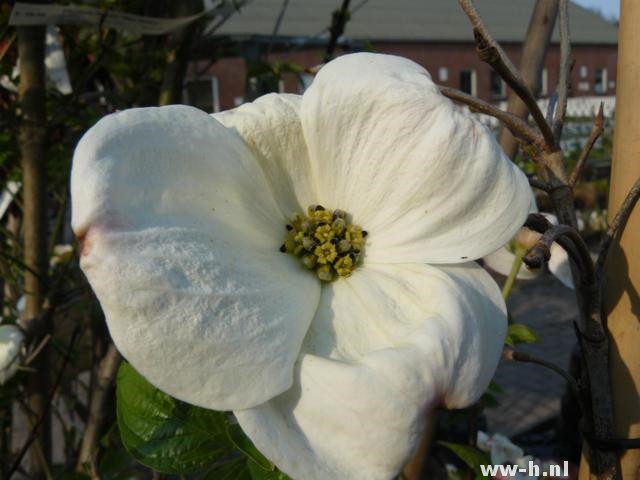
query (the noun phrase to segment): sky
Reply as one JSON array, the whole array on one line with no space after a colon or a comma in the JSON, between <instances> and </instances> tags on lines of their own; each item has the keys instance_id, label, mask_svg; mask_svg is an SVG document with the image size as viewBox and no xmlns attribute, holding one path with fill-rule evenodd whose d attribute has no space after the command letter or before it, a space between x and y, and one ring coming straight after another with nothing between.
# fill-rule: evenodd
<instances>
[{"instance_id":1,"label":"sky","mask_svg":"<svg viewBox=\"0 0 640 480\"><path fill-rule=\"evenodd\" d=\"M572 0L576 3L582 6L589 8L594 8L598 10L607 18L619 19L620 5L620 0Z\"/></svg>"}]
</instances>

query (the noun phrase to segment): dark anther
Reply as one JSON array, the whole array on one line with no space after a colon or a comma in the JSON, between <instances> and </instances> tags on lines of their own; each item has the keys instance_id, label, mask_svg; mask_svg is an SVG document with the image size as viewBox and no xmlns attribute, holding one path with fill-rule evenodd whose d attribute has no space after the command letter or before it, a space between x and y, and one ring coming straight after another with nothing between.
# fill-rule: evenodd
<instances>
[{"instance_id":1,"label":"dark anther","mask_svg":"<svg viewBox=\"0 0 640 480\"><path fill-rule=\"evenodd\" d=\"M339 242L339 239L335 237L331 239L330 242L335 245L336 244Z\"/></svg>"},{"instance_id":2,"label":"dark anther","mask_svg":"<svg viewBox=\"0 0 640 480\"><path fill-rule=\"evenodd\" d=\"M362 231L362 236L365 237L369 236L368 235L368 232L365 230Z\"/></svg>"},{"instance_id":3,"label":"dark anther","mask_svg":"<svg viewBox=\"0 0 640 480\"><path fill-rule=\"evenodd\" d=\"M286 225L286 230L289 231L291 231L293 228L293 226L289 224Z\"/></svg>"},{"instance_id":4,"label":"dark anther","mask_svg":"<svg viewBox=\"0 0 640 480\"><path fill-rule=\"evenodd\" d=\"M286 253L286 247L284 243L279 249L280 252L285 253Z\"/></svg>"},{"instance_id":5,"label":"dark anther","mask_svg":"<svg viewBox=\"0 0 640 480\"><path fill-rule=\"evenodd\" d=\"M315 207L315 211L322 211L326 209L323 206L319 205L318 205Z\"/></svg>"},{"instance_id":6,"label":"dark anther","mask_svg":"<svg viewBox=\"0 0 640 480\"><path fill-rule=\"evenodd\" d=\"M352 252L351 252L348 254L350 258L351 258L354 263L355 263L356 259L356 255Z\"/></svg>"}]
</instances>

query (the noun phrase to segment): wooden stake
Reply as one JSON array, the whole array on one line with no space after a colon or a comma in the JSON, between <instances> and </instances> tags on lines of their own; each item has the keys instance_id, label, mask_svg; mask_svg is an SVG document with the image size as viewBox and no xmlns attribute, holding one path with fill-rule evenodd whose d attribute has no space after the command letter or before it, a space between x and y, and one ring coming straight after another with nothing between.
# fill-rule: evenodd
<instances>
[{"instance_id":1,"label":"wooden stake","mask_svg":"<svg viewBox=\"0 0 640 480\"><path fill-rule=\"evenodd\" d=\"M615 420L615 435L619 438L640 437L640 211L637 207L632 214L619 240L613 240L605 267L605 281L604 308L608 316L608 325L610 336L610 367ZM640 119L640 58L637 54L637 46L640 42L640 3L636 0L622 0L619 39L614 145L609 204L609 222L613 219L630 189L640 174L640 137L637 126ZM620 460L622 479L640 479L640 450L621 450ZM592 476L583 457L580 479L586 479Z\"/></svg>"}]
</instances>

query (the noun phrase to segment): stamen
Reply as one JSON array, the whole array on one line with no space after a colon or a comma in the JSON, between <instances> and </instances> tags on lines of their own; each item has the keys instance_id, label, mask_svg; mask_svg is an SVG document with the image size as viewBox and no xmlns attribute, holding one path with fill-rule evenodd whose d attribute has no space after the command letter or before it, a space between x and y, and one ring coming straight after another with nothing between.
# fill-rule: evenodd
<instances>
[{"instance_id":1,"label":"stamen","mask_svg":"<svg viewBox=\"0 0 640 480\"><path fill-rule=\"evenodd\" d=\"M318 258L318 263L325 264L333 262L337 256L337 252L334 245L329 242L326 242L319 246L315 249L314 253Z\"/></svg>"},{"instance_id":2,"label":"stamen","mask_svg":"<svg viewBox=\"0 0 640 480\"><path fill-rule=\"evenodd\" d=\"M342 210L329 210L320 205L311 205L307 210L307 216L297 214L292 217L290 223L285 225L287 232L284 244L280 247L280 251L292 254L298 257L305 268L314 270L321 281L332 281L340 277L348 277L359 263L368 233L358 226L350 223L347 213Z\"/></svg>"}]
</instances>

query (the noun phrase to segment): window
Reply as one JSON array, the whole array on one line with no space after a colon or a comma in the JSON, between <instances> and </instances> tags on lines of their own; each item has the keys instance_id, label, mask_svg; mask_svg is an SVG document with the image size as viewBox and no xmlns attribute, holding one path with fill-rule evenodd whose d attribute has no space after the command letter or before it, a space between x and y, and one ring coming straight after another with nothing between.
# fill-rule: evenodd
<instances>
[{"instance_id":1,"label":"window","mask_svg":"<svg viewBox=\"0 0 640 480\"><path fill-rule=\"evenodd\" d=\"M583 78L587 78L588 74L588 70L587 66L583 65L580 68L580 77Z\"/></svg>"},{"instance_id":2,"label":"window","mask_svg":"<svg viewBox=\"0 0 640 480\"><path fill-rule=\"evenodd\" d=\"M547 96L548 94L548 72L546 68L543 68L541 72L540 85L540 93L539 91L540 96Z\"/></svg>"},{"instance_id":3,"label":"window","mask_svg":"<svg viewBox=\"0 0 640 480\"><path fill-rule=\"evenodd\" d=\"M505 95L505 86L503 81L500 75L496 71L491 70L490 81L490 90L492 98L503 98Z\"/></svg>"},{"instance_id":4,"label":"window","mask_svg":"<svg viewBox=\"0 0 640 480\"><path fill-rule=\"evenodd\" d=\"M578 90L582 92L588 92L590 89L590 83L588 82L579 82L578 85Z\"/></svg>"},{"instance_id":5,"label":"window","mask_svg":"<svg viewBox=\"0 0 640 480\"><path fill-rule=\"evenodd\" d=\"M460 73L460 90L464 92L472 95L476 95L476 74L475 70L462 70Z\"/></svg>"},{"instance_id":6,"label":"window","mask_svg":"<svg viewBox=\"0 0 640 480\"><path fill-rule=\"evenodd\" d=\"M607 86L608 82L607 75L607 68L598 68L595 72L595 78L594 89L596 94L603 95L607 93Z\"/></svg>"},{"instance_id":7,"label":"window","mask_svg":"<svg viewBox=\"0 0 640 480\"><path fill-rule=\"evenodd\" d=\"M440 67L438 70L438 79L440 82L444 82L448 81L448 69L445 67Z\"/></svg>"},{"instance_id":8,"label":"window","mask_svg":"<svg viewBox=\"0 0 640 480\"><path fill-rule=\"evenodd\" d=\"M184 93L184 97L185 102L202 110L208 113L216 112L220 112L220 101L219 96L218 81L217 77L213 76L208 78L195 79L188 82Z\"/></svg>"}]
</instances>

